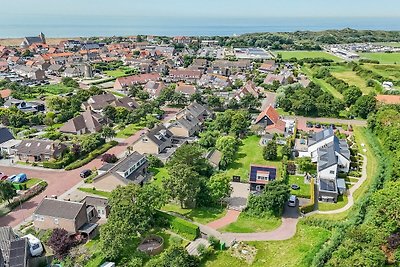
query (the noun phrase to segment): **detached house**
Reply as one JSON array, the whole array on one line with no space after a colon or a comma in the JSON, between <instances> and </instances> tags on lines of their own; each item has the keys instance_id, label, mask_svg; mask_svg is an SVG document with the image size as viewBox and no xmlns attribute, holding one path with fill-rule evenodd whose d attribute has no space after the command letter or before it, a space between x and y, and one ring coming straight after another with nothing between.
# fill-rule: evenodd
<instances>
[{"instance_id":1,"label":"detached house","mask_svg":"<svg viewBox=\"0 0 400 267\"><path fill-rule=\"evenodd\" d=\"M59 130L60 132L78 135L100 132L103 126L109 122L109 120L101 115L94 112L90 110L87 110L80 115L67 121Z\"/></svg>"},{"instance_id":2,"label":"detached house","mask_svg":"<svg viewBox=\"0 0 400 267\"><path fill-rule=\"evenodd\" d=\"M9 155L13 154L14 149L22 142L20 140L16 140L13 135L9 129L4 127L0 127L0 152L1 152L0 156L1 158L1 154L6 153Z\"/></svg>"},{"instance_id":3,"label":"detached house","mask_svg":"<svg viewBox=\"0 0 400 267\"><path fill-rule=\"evenodd\" d=\"M203 122L209 118L213 117L213 112L207 107L196 102L194 102L190 104L190 105L183 109L179 111L176 115L176 119L178 119L184 117L189 114L191 115L202 123Z\"/></svg>"},{"instance_id":4,"label":"detached house","mask_svg":"<svg viewBox=\"0 0 400 267\"><path fill-rule=\"evenodd\" d=\"M98 189L109 192L116 188L118 186L124 186L130 183L133 183L142 186L149 179L148 170L149 165L147 158L143 155L137 152L133 152L133 153L120 160L120 161L114 164L105 164L100 168L98 170L99 176L96 177L93 182L93 186Z\"/></svg>"},{"instance_id":5,"label":"detached house","mask_svg":"<svg viewBox=\"0 0 400 267\"><path fill-rule=\"evenodd\" d=\"M118 107L123 107L129 110L133 110L139 107L139 105L135 100L128 97L117 98L115 95L111 94L100 94L102 95L97 95L90 97L88 101L82 104L82 107L87 110L91 110L98 113L101 113L105 107L109 106Z\"/></svg>"},{"instance_id":6,"label":"detached house","mask_svg":"<svg viewBox=\"0 0 400 267\"><path fill-rule=\"evenodd\" d=\"M201 122L195 117L189 113L184 116L181 117L167 126L168 130L171 131L174 136L179 137L186 138L191 137L193 136L199 132L201 128L200 127Z\"/></svg>"},{"instance_id":7,"label":"detached house","mask_svg":"<svg viewBox=\"0 0 400 267\"><path fill-rule=\"evenodd\" d=\"M246 95L250 94L254 96L255 98L259 98L261 92L260 88L256 87L255 83L251 81L248 81L242 88L238 90L234 97L237 101L239 101Z\"/></svg>"},{"instance_id":8,"label":"detached house","mask_svg":"<svg viewBox=\"0 0 400 267\"><path fill-rule=\"evenodd\" d=\"M281 119L278 112L271 106L268 106L264 111L259 114L254 123L264 128L265 132L272 133L284 134L286 131L286 122Z\"/></svg>"},{"instance_id":9,"label":"detached house","mask_svg":"<svg viewBox=\"0 0 400 267\"><path fill-rule=\"evenodd\" d=\"M277 172L276 168L272 167L255 165L251 165L250 168L249 180L250 186L250 190L253 191L259 191L263 190L266 184L272 181L276 180Z\"/></svg>"},{"instance_id":10,"label":"detached house","mask_svg":"<svg viewBox=\"0 0 400 267\"><path fill-rule=\"evenodd\" d=\"M52 159L56 159L62 155L66 148L64 144L51 141L37 140L23 140L16 148L16 155L20 161L35 162L47 161Z\"/></svg>"},{"instance_id":11,"label":"detached house","mask_svg":"<svg viewBox=\"0 0 400 267\"><path fill-rule=\"evenodd\" d=\"M141 136L136 142L132 144L133 151L136 151L142 154L148 154L157 155L161 153L167 149L172 147L173 141L173 133L164 126L163 125L159 125L149 131Z\"/></svg>"},{"instance_id":12,"label":"detached house","mask_svg":"<svg viewBox=\"0 0 400 267\"><path fill-rule=\"evenodd\" d=\"M9 226L0 227L0 267L26 267L31 266L30 261L31 257L30 256L28 240L27 238L20 238L14 233L13 229Z\"/></svg>"}]
</instances>

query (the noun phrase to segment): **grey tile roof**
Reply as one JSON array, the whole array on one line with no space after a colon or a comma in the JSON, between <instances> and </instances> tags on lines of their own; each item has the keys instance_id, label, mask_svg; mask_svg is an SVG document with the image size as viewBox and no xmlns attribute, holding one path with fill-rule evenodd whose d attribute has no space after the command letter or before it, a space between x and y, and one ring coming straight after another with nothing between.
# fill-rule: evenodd
<instances>
[{"instance_id":1,"label":"grey tile roof","mask_svg":"<svg viewBox=\"0 0 400 267\"><path fill-rule=\"evenodd\" d=\"M206 107L196 102L194 102L190 104L186 109L190 114L197 118L204 113L211 114L211 111Z\"/></svg>"},{"instance_id":2,"label":"grey tile roof","mask_svg":"<svg viewBox=\"0 0 400 267\"><path fill-rule=\"evenodd\" d=\"M308 140L308 144L309 146L319 142L328 138L334 135L334 132L332 127L329 128L324 130L316 133L311 134L311 135Z\"/></svg>"},{"instance_id":3,"label":"grey tile roof","mask_svg":"<svg viewBox=\"0 0 400 267\"><path fill-rule=\"evenodd\" d=\"M120 162L118 164L113 170L113 171L118 172L123 172L128 171L128 170L142 159L145 157L137 152L134 152Z\"/></svg>"},{"instance_id":4,"label":"grey tile roof","mask_svg":"<svg viewBox=\"0 0 400 267\"><path fill-rule=\"evenodd\" d=\"M320 191L337 192L337 187L336 180L320 179L319 184L319 189Z\"/></svg>"},{"instance_id":5,"label":"grey tile roof","mask_svg":"<svg viewBox=\"0 0 400 267\"><path fill-rule=\"evenodd\" d=\"M37 140L33 140L29 139L31 140L24 140L20 143L16 149L17 150L17 154L23 154L37 156L42 155L46 155L57 156L63 152L65 150L66 146L60 143L52 142L54 141Z\"/></svg>"},{"instance_id":6,"label":"grey tile roof","mask_svg":"<svg viewBox=\"0 0 400 267\"><path fill-rule=\"evenodd\" d=\"M5 266L4 262L7 262L9 267L25 267L27 263L27 257L29 256L28 251L28 243L27 239L21 239L17 237L10 226L6 226L4 227L0 227L0 267Z\"/></svg>"},{"instance_id":7,"label":"grey tile roof","mask_svg":"<svg viewBox=\"0 0 400 267\"><path fill-rule=\"evenodd\" d=\"M55 199L49 198L44 198L35 211L33 215L51 216L49 217L62 218L70 220L75 219L82 208L85 208L86 205L83 203L74 202Z\"/></svg>"},{"instance_id":8,"label":"grey tile roof","mask_svg":"<svg viewBox=\"0 0 400 267\"><path fill-rule=\"evenodd\" d=\"M0 144L4 143L10 140L13 140L14 139L13 135L9 129L4 127L0 127Z\"/></svg>"},{"instance_id":9,"label":"grey tile roof","mask_svg":"<svg viewBox=\"0 0 400 267\"><path fill-rule=\"evenodd\" d=\"M318 171L321 171L336 164L337 164L337 157L335 153L335 148L333 143L330 144L324 147L319 148L317 152L318 158Z\"/></svg>"},{"instance_id":10,"label":"grey tile roof","mask_svg":"<svg viewBox=\"0 0 400 267\"><path fill-rule=\"evenodd\" d=\"M167 129L164 125L161 124L157 126L149 131L146 135L147 137L159 146L170 139L173 135L173 133Z\"/></svg>"},{"instance_id":11,"label":"grey tile roof","mask_svg":"<svg viewBox=\"0 0 400 267\"><path fill-rule=\"evenodd\" d=\"M82 202L86 202L86 206L87 205L98 207L104 207L108 206L108 200L107 198L99 197L90 196L86 196L82 201Z\"/></svg>"}]
</instances>

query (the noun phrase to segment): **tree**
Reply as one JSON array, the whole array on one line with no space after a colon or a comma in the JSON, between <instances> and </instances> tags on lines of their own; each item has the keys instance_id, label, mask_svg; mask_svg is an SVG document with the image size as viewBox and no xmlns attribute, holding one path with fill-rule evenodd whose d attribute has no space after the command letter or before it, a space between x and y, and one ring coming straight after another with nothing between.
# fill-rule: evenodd
<instances>
[{"instance_id":1,"label":"tree","mask_svg":"<svg viewBox=\"0 0 400 267\"><path fill-rule=\"evenodd\" d=\"M350 86L348 89L343 92L344 100L345 103L347 107L349 107L354 104L355 104L358 98L362 96L362 92L358 87L354 86Z\"/></svg>"},{"instance_id":2,"label":"tree","mask_svg":"<svg viewBox=\"0 0 400 267\"><path fill-rule=\"evenodd\" d=\"M242 111L237 112L236 111L231 119L231 127L230 132L235 134L236 137L241 137L246 134L251 124L251 121L249 112L244 110L240 110Z\"/></svg>"},{"instance_id":3,"label":"tree","mask_svg":"<svg viewBox=\"0 0 400 267\"><path fill-rule=\"evenodd\" d=\"M204 157L204 151L199 145L194 143L195 144L187 144L183 145L176 150L171 160L168 162L167 167L169 168L173 166L182 164L188 166L200 175L209 177L211 175L212 169L208 162Z\"/></svg>"},{"instance_id":4,"label":"tree","mask_svg":"<svg viewBox=\"0 0 400 267\"><path fill-rule=\"evenodd\" d=\"M241 107L247 109L251 110L255 110L260 107L261 107L261 101L253 95L251 94L247 94L241 98L240 103Z\"/></svg>"},{"instance_id":5,"label":"tree","mask_svg":"<svg viewBox=\"0 0 400 267\"><path fill-rule=\"evenodd\" d=\"M104 116L105 116L109 119L115 122L116 121L117 113L116 108L114 106L108 105L104 108L103 112Z\"/></svg>"},{"instance_id":6,"label":"tree","mask_svg":"<svg viewBox=\"0 0 400 267\"><path fill-rule=\"evenodd\" d=\"M125 253L127 253L126 249L130 247L129 245L140 235L146 232L153 227L157 210L166 203L166 198L163 190L158 186L150 184L140 187L134 184L129 184L124 187L118 187L112 191L109 203L111 210L107 223L100 228L100 245L105 256L111 260L115 260Z\"/></svg>"},{"instance_id":7,"label":"tree","mask_svg":"<svg viewBox=\"0 0 400 267\"><path fill-rule=\"evenodd\" d=\"M238 145L238 143L237 139L231 136L223 136L219 138L218 138L216 142L216 147L223 155L222 159L220 164L222 168L224 168L234 161L234 160Z\"/></svg>"},{"instance_id":8,"label":"tree","mask_svg":"<svg viewBox=\"0 0 400 267\"><path fill-rule=\"evenodd\" d=\"M56 258L61 259L65 257L68 253L71 248L75 245L75 241L71 238L69 233L64 229L58 228L57 228L53 230L49 240L48 244L52 249L53 250L56 257Z\"/></svg>"},{"instance_id":9,"label":"tree","mask_svg":"<svg viewBox=\"0 0 400 267\"><path fill-rule=\"evenodd\" d=\"M290 158L292 153L292 149L287 145L286 144L282 146L282 151L281 149L282 156L286 156L286 157Z\"/></svg>"},{"instance_id":10,"label":"tree","mask_svg":"<svg viewBox=\"0 0 400 267\"><path fill-rule=\"evenodd\" d=\"M300 171L305 172L310 172L316 168L312 162L310 157L300 157L299 159L298 157L297 163L300 170Z\"/></svg>"},{"instance_id":11,"label":"tree","mask_svg":"<svg viewBox=\"0 0 400 267\"><path fill-rule=\"evenodd\" d=\"M278 155L277 152L277 145L275 140L272 140L267 143L267 144L263 149L263 157L265 160L269 160L274 161L276 160Z\"/></svg>"},{"instance_id":12,"label":"tree","mask_svg":"<svg viewBox=\"0 0 400 267\"><path fill-rule=\"evenodd\" d=\"M63 77L61 81L63 85L67 86L68 87L75 88L79 88L79 86L78 82L73 79L69 77Z\"/></svg>"},{"instance_id":13,"label":"tree","mask_svg":"<svg viewBox=\"0 0 400 267\"><path fill-rule=\"evenodd\" d=\"M159 168L163 167L164 164L163 163L160 159L153 155L149 155L148 154L147 159L149 163L149 168Z\"/></svg>"},{"instance_id":14,"label":"tree","mask_svg":"<svg viewBox=\"0 0 400 267\"><path fill-rule=\"evenodd\" d=\"M16 197L16 191L12 184L10 182L6 181L0 181L0 199L3 203L3 201L8 201L6 202L10 203L10 201L15 195Z\"/></svg>"},{"instance_id":15,"label":"tree","mask_svg":"<svg viewBox=\"0 0 400 267\"><path fill-rule=\"evenodd\" d=\"M264 189L261 194L257 195L251 195L249 199L247 208L249 213L259 216L266 214L271 213L277 216L281 215L283 211L284 206L288 199L290 194L290 190L288 185L283 181L274 181L265 185Z\"/></svg>"},{"instance_id":16,"label":"tree","mask_svg":"<svg viewBox=\"0 0 400 267\"><path fill-rule=\"evenodd\" d=\"M115 137L116 135L115 131L110 127L106 126L104 127L103 128L101 134L103 138L107 140L107 139L111 139Z\"/></svg>"},{"instance_id":17,"label":"tree","mask_svg":"<svg viewBox=\"0 0 400 267\"><path fill-rule=\"evenodd\" d=\"M210 195L214 203L220 203L222 206L222 202L224 198L229 197L232 191L232 188L230 184L231 180L230 179L226 174L222 173L218 174L216 174L212 176L211 177L207 184L207 186L209 190Z\"/></svg>"},{"instance_id":18,"label":"tree","mask_svg":"<svg viewBox=\"0 0 400 267\"><path fill-rule=\"evenodd\" d=\"M115 155L116 154L110 154L106 153L102 155L102 161L108 163L115 163L119 160L118 159Z\"/></svg>"},{"instance_id":19,"label":"tree","mask_svg":"<svg viewBox=\"0 0 400 267\"><path fill-rule=\"evenodd\" d=\"M199 191L200 178L198 173L192 167L188 165L183 163L176 164L172 165L168 168L169 177L163 180L164 187L173 199L178 199L182 208L191 206L195 206L196 195Z\"/></svg>"},{"instance_id":20,"label":"tree","mask_svg":"<svg viewBox=\"0 0 400 267\"><path fill-rule=\"evenodd\" d=\"M360 117L364 119L366 119L370 113L374 112L376 108L377 101L375 97L372 95L364 95L360 97L359 97L357 101L355 103L353 107L354 108L354 112Z\"/></svg>"}]
</instances>

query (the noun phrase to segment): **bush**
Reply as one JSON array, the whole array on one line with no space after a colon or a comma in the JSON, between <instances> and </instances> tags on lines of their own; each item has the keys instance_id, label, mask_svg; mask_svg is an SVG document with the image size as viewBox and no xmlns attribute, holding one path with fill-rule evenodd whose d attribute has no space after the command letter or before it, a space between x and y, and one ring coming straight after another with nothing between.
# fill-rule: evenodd
<instances>
[{"instance_id":1,"label":"bush","mask_svg":"<svg viewBox=\"0 0 400 267\"><path fill-rule=\"evenodd\" d=\"M104 153L110 149L118 144L118 142L114 141L110 141L110 142L103 145L99 148L95 150L88 154L89 155L85 158L77 161L68 165L65 169L66 170L71 170L79 168L85 165L93 160L100 155Z\"/></svg>"},{"instance_id":2,"label":"bush","mask_svg":"<svg viewBox=\"0 0 400 267\"><path fill-rule=\"evenodd\" d=\"M152 168L160 168L164 166L163 162L158 158L153 155L148 155L147 158L149 162L149 167Z\"/></svg>"},{"instance_id":3,"label":"bush","mask_svg":"<svg viewBox=\"0 0 400 267\"><path fill-rule=\"evenodd\" d=\"M214 249L218 249L220 244L220 239L219 241L216 237L212 236L209 236L208 239L209 242Z\"/></svg>"},{"instance_id":4,"label":"bush","mask_svg":"<svg viewBox=\"0 0 400 267\"><path fill-rule=\"evenodd\" d=\"M102 161L108 163L115 163L119 160L118 159L115 155L116 154L111 154L105 153L107 154L103 154L102 157Z\"/></svg>"},{"instance_id":5,"label":"bush","mask_svg":"<svg viewBox=\"0 0 400 267\"><path fill-rule=\"evenodd\" d=\"M165 221L172 230L190 240L194 240L199 236L200 232L200 230L198 226L185 220L169 214L162 212L158 212L156 217L160 217L166 219L166 221Z\"/></svg>"}]
</instances>

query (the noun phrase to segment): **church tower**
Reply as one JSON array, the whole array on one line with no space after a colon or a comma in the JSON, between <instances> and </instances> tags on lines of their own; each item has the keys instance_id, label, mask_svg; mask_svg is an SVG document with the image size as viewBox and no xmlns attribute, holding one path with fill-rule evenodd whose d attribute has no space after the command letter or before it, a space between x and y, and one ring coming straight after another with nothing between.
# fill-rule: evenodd
<instances>
[{"instance_id":1,"label":"church tower","mask_svg":"<svg viewBox=\"0 0 400 267\"><path fill-rule=\"evenodd\" d=\"M42 41L43 44L46 44L46 40L45 36L43 32L41 32L39 36Z\"/></svg>"}]
</instances>

